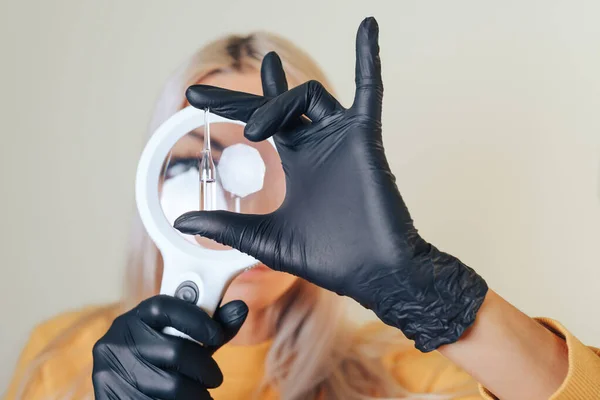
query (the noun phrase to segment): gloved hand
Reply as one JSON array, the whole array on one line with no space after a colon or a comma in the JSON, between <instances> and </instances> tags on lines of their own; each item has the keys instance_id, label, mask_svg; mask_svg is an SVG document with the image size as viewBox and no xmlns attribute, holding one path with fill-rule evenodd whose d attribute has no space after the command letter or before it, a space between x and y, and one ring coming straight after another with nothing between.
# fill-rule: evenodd
<instances>
[{"instance_id":1,"label":"gloved hand","mask_svg":"<svg viewBox=\"0 0 600 400\"><path fill-rule=\"evenodd\" d=\"M374 18L367 18L359 27L356 44L356 92L353 105L347 110L317 82L311 81L271 98L200 85L191 86L186 94L190 104L198 108L209 108L218 115L247 122L244 135L251 141L261 141L273 135L286 175L286 197L281 207L269 215L246 215L221 211L186 213L175 222L175 227L184 233L201 235L238 249L258 259L271 268L299 276L322 287L353 298L376 313L385 323L397 327L423 351L432 351L441 345L456 341L473 322L487 291L486 282L458 259L439 250L420 237L399 192L385 156L382 140L381 112L383 92L378 42L378 26ZM270 85L286 88L284 74L280 70L280 81ZM274 53L263 61L273 64Z\"/></svg>"},{"instance_id":2,"label":"gloved hand","mask_svg":"<svg viewBox=\"0 0 600 400\"><path fill-rule=\"evenodd\" d=\"M141 399L188 399L192 400L211 399L207 389L217 387L222 383L223 377L217 364L212 358L213 353L236 334L247 316L248 308L242 301L233 301L219 308L212 319L198 307L175 297L159 295L142 302L138 306L117 318L108 331L95 345L93 351L93 372L92 376L95 396L96 400ZM161 333L164 327L173 327L205 345L204 346L190 340Z\"/></svg>"}]
</instances>

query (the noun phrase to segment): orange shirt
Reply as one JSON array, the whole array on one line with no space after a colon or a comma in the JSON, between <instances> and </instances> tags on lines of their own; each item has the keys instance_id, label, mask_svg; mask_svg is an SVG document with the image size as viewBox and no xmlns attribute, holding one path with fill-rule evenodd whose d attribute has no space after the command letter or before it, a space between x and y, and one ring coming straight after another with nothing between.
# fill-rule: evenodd
<instances>
[{"instance_id":1,"label":"orange shirt","mask_svg":"<svg viewBox=\"0 0 600 400\"><path fill-rule=\"evenodd\" d=\"M19 360L13 380L4 400L18 399L20 383L32 368L32 360L38 360L40 368L23 399L32 400L44 399L69 390L76 394L75 398L83 398L76 393L84 393L91 389L90 369L92 362L92 346L108 329L115 315L115 307L91 308L64 314L39 325L34 331ZM407 345L403 350L390 352L383 360L384 364L403 387L412 392L456 393L456 399L466 400L495 398L483 388L477 389L477 383L467 374L436 351L425 354ZM224 385L210 392L215 400L236 400L249 398L259 385L264 372L264 361L270 347L270 341L251 346L226 345L214 355L224 375ZM569 371L565 381L551 399L600 399L600 350L586 347L557 322L547 319L538 319L538 322L566 340L569 352ZM360 333L365 336L382 325L378 323L365 326ZM273 390L260 397L267 400L279 398ZM44 353L46 346L55 340L51 347L57 349L51 354ZM73 335L63 334L69 329L73 331ZM472 394L464 395L465 391Z\"/></svg>"}]
</instances>

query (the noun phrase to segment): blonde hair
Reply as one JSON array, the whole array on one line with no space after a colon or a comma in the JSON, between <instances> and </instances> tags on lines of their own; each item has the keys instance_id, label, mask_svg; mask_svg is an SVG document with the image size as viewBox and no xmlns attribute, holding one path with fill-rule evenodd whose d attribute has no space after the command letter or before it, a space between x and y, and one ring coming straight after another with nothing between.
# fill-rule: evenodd
<instances>
[{"instance_id":1,"label":"blonde hair","mask_svg":"<svg viewBox=\"0 0 600 400\"><path fill-rule=\"evenodd\" d=\"M347 321L344 298L299 279L287 293L272 306L269 311L276 333L266 360L265 375L260 389L274 388L284 400L316 399L342 399L346 400L394 398L445 399L453 396L430 394L413 394L401 387L382 364L382 356L390 350L390 343L394 342L399 345L411 345L394 329L385 329L367 338L357 338L357 328ZM185 92L187 87L214 73L243 70L247 68L259 70L262 58L270 51L276 51L280 56L291 88L310 79L319 80L328 90L332 91L328 81L316 63L303 51L281 37L259 31L248 36L229 36L213 42L200 49L169 78L159 98L148 131L153 132L160 124L186 105ZM139 219L135 217L131 237L132 241L124 300L121 304L96 311L95 315L78 322L56 340L49 344L38 359L38 365L48 358L70 332L74 333L92 318L101 316L113 318L143 299L155 294L162 264L160 253L146 233ZM91 364L61 397L70 398L77 392L82 399L81 387L91 396Z\"/></svg>"}]
</instances>

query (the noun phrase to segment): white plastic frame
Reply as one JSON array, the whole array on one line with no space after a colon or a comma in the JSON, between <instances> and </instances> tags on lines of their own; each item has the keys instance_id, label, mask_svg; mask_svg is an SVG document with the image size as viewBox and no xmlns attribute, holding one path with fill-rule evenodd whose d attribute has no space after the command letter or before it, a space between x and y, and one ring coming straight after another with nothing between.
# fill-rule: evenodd
<instances>
[{"instance_id":1,"label":"white plastic frame","mask_svg":"<svg viewBox=\"0 0 600 400\"><path fill-rule=\"evenodd\" d=\"M204 125L204 111L188 106L171 117L157 129L146 145L139 161L136 178L136 201L139 214L147 232L162 254L164 265L160 294L174 295L177 288L183 281L193 281L198 287L200 293L196 304L212 316L230 282L240 273L258 263L256 259L236 250L212 250L203 248L188 241L173 228L165 216L160 204L159 181L164 161L177 141L191 131ZM244 126L245 123L220 117L210 113L210 123L225 122ZM273 140L268 141L275 147Z\"/></svg>"}]
</instances>

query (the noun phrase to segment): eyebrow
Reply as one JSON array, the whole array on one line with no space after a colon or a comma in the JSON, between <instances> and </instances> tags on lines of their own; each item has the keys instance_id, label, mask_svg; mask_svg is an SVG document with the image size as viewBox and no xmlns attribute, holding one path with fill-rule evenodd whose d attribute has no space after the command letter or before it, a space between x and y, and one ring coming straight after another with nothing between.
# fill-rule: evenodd
<instances>
[{"instance_id":1,"label":"eyebrow","mask_svg":"<svg viewBox=\"0 0 600 400\"><path fill-rule=\"evenodd\" d=\"M223 151L225 147L222 142L219 141L212 138L211 137L210 143L211 149L217 150L218 151ZM196 139L200 141L204 142L204 135L196 132L194 131L187 133L192 136Z\"/></svg>"}]
</instances>

